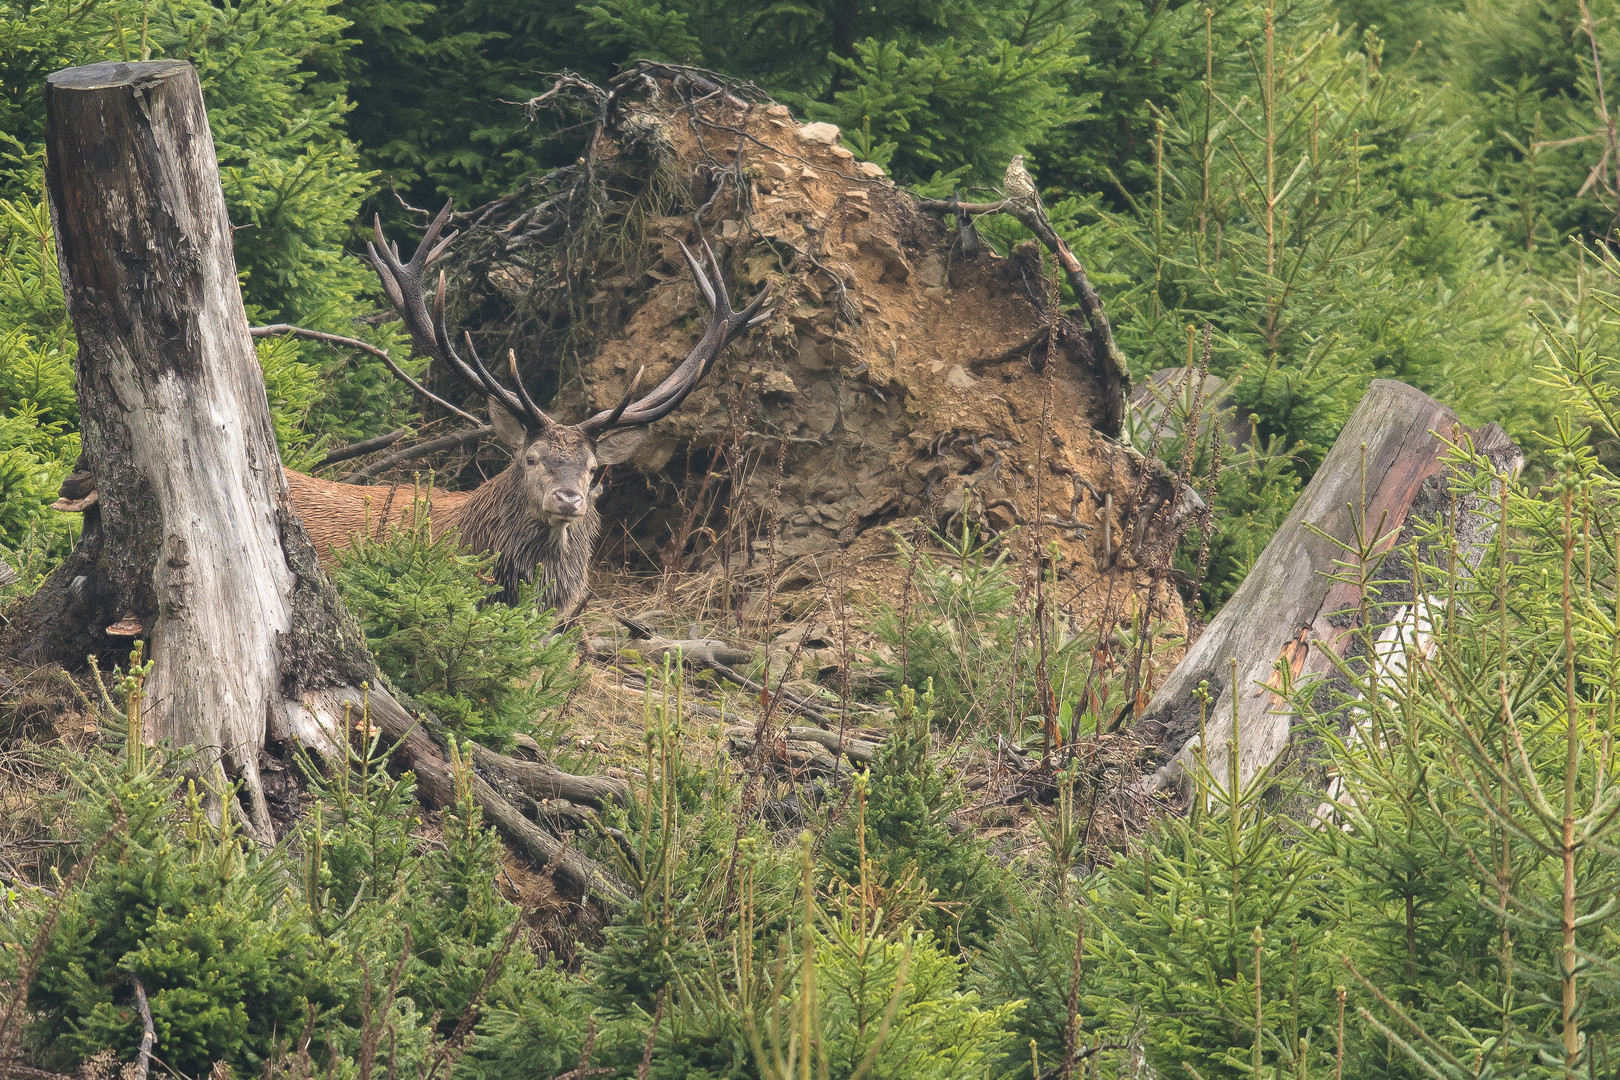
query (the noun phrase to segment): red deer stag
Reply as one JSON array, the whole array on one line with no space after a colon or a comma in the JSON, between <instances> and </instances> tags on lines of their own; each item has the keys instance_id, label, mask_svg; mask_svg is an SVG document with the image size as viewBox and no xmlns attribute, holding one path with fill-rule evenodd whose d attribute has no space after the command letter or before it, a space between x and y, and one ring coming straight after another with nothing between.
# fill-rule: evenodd
<instances>
[{"instance_id":1,"label":"red deer stag","mask_svg":"<svg viewBox=\"0 0 1620 1080\"><path fill-rule=\"evenodd\" d=\"M540 577L539 602L569 616L584 597L588 562L601 526L593 489L594 469L626 460L641 442L646 426L678 409L730 342L767 317L765 288L741 311L733 311L713 252L703 243L708 269L682 244L681 249L713 314L705 333L680 364L649 394L632 402L640 376L639 370L619 404L573 425L560 424L535 404L519 377L515 353L507 354L515 391L502 384L484 365L467 334L465 360L455 349L445 325L445 283L441 270L431 313L422 291L422 271L442 254L459 233L439 238L452 208L448 203L428 228L410 261L401 261L397 248L385 241L379 221L367 252L419 355L429 355L485 397L496 435L514 451L510 466L472 491L432 491L429 499L433 533L454 529L466 550L498 553L496 576L507 604L516 602L520 584ZM397 525L412 511L410 491L396 487L356 485L323 480L288 470L286 476L292 502L323 561L330 562L334 549L348 546L358 533ZM413 383L415 388L463 417L472 417Z\"/></svg>"}]
</instances>

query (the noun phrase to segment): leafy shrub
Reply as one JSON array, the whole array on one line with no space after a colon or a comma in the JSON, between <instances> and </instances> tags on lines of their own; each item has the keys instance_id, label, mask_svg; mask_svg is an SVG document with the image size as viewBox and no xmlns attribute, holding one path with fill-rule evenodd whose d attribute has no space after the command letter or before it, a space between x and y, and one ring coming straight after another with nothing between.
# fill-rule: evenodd
<instances>
[{"instance_id":1,"label":"leafy shrub","mask_svg":"<svg viewBox=\"0 0 1620 1080\"><path fill-rule=\"evenodd\" d=\"M347 605L361 623L380 668L402 690L421 701L461 734L495 745L504 744L514 733L530 730L538 713L561 706L582 678L573 665L577 634L557 632L553 613L539 611L527 586L515 606L498 602L499 588L489 582L495 556L463 553L453 532L433 533L425 499L417 502L409 521L382 540L364 539L340 553L333 578Z\"/></svg>"}]
</instances>

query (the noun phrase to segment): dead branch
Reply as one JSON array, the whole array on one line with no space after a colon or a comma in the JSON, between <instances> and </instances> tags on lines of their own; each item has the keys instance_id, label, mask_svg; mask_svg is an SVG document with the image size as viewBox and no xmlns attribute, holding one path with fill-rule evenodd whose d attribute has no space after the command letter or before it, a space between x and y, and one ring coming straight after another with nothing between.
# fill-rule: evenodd
<instances>
[{"instance_id":1,"label":"dead branch","mask_svg":"<svg viewBox=\"0 0 1620 1080\"><path fill-rule=\"evenodd\" d=\"M405 382L414 390L440 407L476 424L480 422L478 418L431 392L410 376L392 359L388 351L359 339L312 330L288 324L273 324L249 329L250 336L257 338L285 334L317 341L334 346L361 350L382 360L395 376Z\"/></svg>"},{"instance_id":2,"label":"dead branch","mask_svg":"<svg viewBox=\"0 0 1620 1080\"><path fill-rule=\"evenodd\" d=\"M147 1080L152 1056L156 1041L155 1029L148 999L143 986L138 977L132 976L131 980L135 992L138 1011L141 1019L143 1031L133 1074L133 1080Z\"/></svg>"},{"instance_id":3,"label":"dead branch","mask_svg":"<svg viewBox=\"0 0 1620 1080\"><path fill-rule=\"evenodd\" d=\"M341 482L352 483L373 477L400 464L479 440L493 433L495 429L490 425L480 425L405 448L340 478Z\"/></svg>"},{"instance_id":4,"label":"dead branch","mask_svg":"<svg viewBox=\"0 0 1620 1080\"><path fill-rule=\"evenodd\" d=\"M1026 201L1006 199L990 203L961 203L954 199L922 199L917 201L918 209L935 214L970 215L1005 213L1014 217L1034 234L1055 256L1080 303L1087 323L1104 348L1108 361L1120 377L1129 382L1128 362L1118 346L1101 300L1091 284L1082 264L1052 226L1037 194L1033 199Z\"/></svg>"},{"instance_id":5,"label":"dead branch","mask_svg":"<svg viewBox=\"0 0 1620 1080\"><path fill-rule=\"evenodd\" d=\"M398 429L389 433L364 440L345 446L329 450L315 468L324 468L337 463L387 448L407 434L406 429Z\"/></svg>"}]
</instances>

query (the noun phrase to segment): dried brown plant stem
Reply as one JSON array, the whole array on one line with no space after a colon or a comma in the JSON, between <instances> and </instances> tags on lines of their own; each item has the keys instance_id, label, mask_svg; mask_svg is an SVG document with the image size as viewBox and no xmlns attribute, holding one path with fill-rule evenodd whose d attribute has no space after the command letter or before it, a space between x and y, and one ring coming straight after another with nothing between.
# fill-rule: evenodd
<instances>
[{"instance_id":1,"label":"dried brown plant stem","mask_svg":"<svg viewBox=\"0 0 1620 1080\"><path fill-rule=\"evenodd\" d=\"M618 1071L612 1067L591 1067L589 1063L594 1051L598 1032L596 1019L592 1017L588 1022L585 1038L575 1068L558 1075L552 1080L586 1080L590 1077L610 1074Z\"/></svg>"},{"instance_id":2,"label":"dried brown plant stem","mask_svg":"<svg viewBox=\"0 0 1620 1080\"><path fill-rule=\"evenodd\" d=\"M1064 1053L1061 1071L1061 1080L1071 1080L1075 1066L1080 1059L1080 1039L1079 994L1084 952L1085 938L1084 908L1080 912L1080 921L1076 933L1076 943L1071 962L1070 981L1066 1004L1066 1019L1064 1037Z\"/></svg>"},{"instance_id":3,"label":"dried brown plant stem","mask_svg":"<svg viewBox=\"0 0 1620 1080\"><path fill-rule=\"evenodd\" d=\"M468 1046L474 1028L482 1012L483 1004L495 982L505 970L506 961L526 924L521 916L514 920L504 939L492 956L479 984L450 1035L435 1051L431 1064L424 1073L424 1080L434 1080L444 1068L446 1077L452 1073L455 1065Z\"/></svg>"},{"instance_id":4,"label":"dried brown plant stem","mask_svg":"<svg viewBox=\"0 0 1620 1080\"><path fill-rule=\"evenodd\" d=\"M668 985L660 987L657 993L654 1013L637 1071L638 1080L648 1080L657 1038L664 1014L668 989Z\"/></svg>"},{"instance_id":5,"label":"dried brown plant stem","mask_svg":"<svg viewBox=\"0 0 1620 1080\"><path fill-rule=\"evenodd\" d=\"M1561 602L1563 630L1566 720L1566 770L1563 797L1561 860L1563 879L1562 914L1561 1012L1562 1038L1566 1068L1573 1070L1580 1055L1582 1039L1578 1017L1578 957L1576 947L1577 913L1577 853L1575 810L1580 765L1579 709L1576 686L1572 601L1572 566L1575 541L1572 528L1572 490L1566 485L1562 498L1563 549Z\"/></svg>"},{"instance_id":6,"label":"dried brown plant stem","mask_svg":"<svg viewBox=\"0 0 1620 1080\"><path fill-rule=\"evenodd\" d=\"M1596 108L1602 124L1602 133L1605 140L1605 153L1599 163L1595 166L1582 189L1582 193L1600 184L1607 189L1611 204L1611 210L1616 216L1609 225L1612 237L1616 220L1620 220L1620 140L1614 118L1607 106L1605 84L1599 47L1595 32L1595 26L1587 0L1578 0L1582 21L1582 28L1590 43L1596 98Z\"/></svg>"},{"instance_id":7,"label":"dried brown plant stem","mask_svg":"<svg viewBox=\"0 0 1620 1080\"><path fill-rule=\"evenodd\" d=\"M1343 1076L1344 1046L1344 1023L1347 992L1345 986L1341 985L1336 988L1337 1018L1337 1038L1335 1056L1335 1080L1342 1080Z\"/></svg>"},{"instance_id":8,"label":"dried brown plant stem","mask_svg":"<svg viewBox=\"0 0 1620 1080\"><path fill-rule=\"evenodd\" d=\"M133 1080L147 1080L156 1042L156 1034L149 1002L143 985L138 977L132 975L131 980L142 1025L142 1036L139 1046L137 1059L134 1063Z\"/></svg>"},{"instance_id":9,"label":"dried brown plant stem","mask_svg":"<svg viewBox=\"0 0 1620 1080\"><path fill-rule=\"evenodd\" d=\"M392 1032L393 1026L388 1019L394 1003L401 978L412 951L413 941L409 925L404 928L404 940L399 958L391 974L380 1010L374 1010L369 966L361 959L363 976L362 991L360 1044L357 1059L357 1080L370 1080L378 1046L384 1032Z\"/></svg>"}]
</instances>

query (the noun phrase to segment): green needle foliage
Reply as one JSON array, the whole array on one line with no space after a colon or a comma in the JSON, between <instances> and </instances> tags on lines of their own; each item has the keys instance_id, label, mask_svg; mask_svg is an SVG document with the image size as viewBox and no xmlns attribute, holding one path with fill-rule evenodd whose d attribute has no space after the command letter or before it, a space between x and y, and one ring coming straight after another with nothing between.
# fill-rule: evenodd
<instances>
[{"instance_id":1,"label":"green needle foliage","mask_svg":"<svg viewBox=\"0 0 1620 1080\"><path fill-rule=\"evenodd\" d=\"M490 575L496 556L463 553L453 530L433 535L426 496L414 501L411 519L381 540L365 539L338 553L333 577L347 605L360 621L380 668L399 688L428 707L462 735L496 746L506 746L514 734L531 732L542 713L559 708L582 680L574 665L578 633L558 633L553 612L539 610L528 587L513 606L495 602L500 591Z\"/></svg>"}]
</instances>

